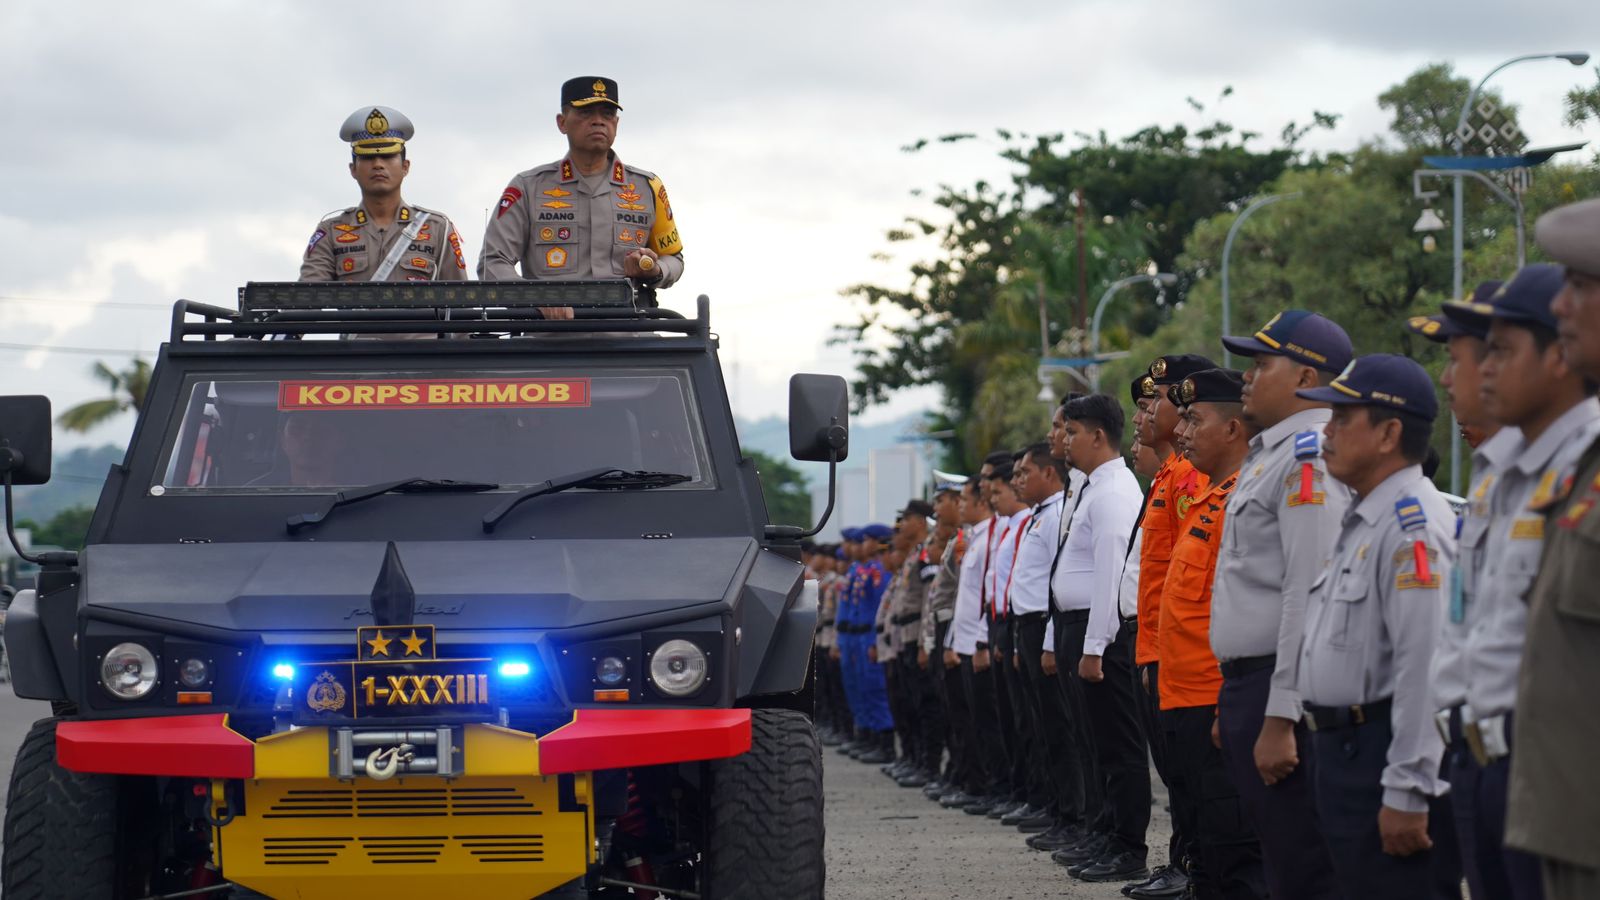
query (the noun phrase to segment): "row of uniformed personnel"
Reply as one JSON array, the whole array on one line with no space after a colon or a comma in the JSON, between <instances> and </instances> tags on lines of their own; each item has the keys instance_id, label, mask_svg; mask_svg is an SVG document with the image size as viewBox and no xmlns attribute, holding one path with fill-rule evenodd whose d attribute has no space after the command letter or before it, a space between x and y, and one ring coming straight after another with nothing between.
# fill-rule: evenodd
<instances>
[{"instance_id":1,"label":"row of uniformed personnel","mask_svg":"<svg viewBox=\"0 0 1600 900\"><path fill-rule=\"evenodd\" d=\"M563 159L516 174L500 196L486 230L476 273L482 280L542 280L627 277L642 285L667 288L683 273L682 246L666 191L656 174L623 163L612 150L621 109L616 81L587 76L571 79L562 85L556 124L569 143ZM326 216L311 234L300 272L301 281L422 281L466 279L467 267L456 226L441 212L405 203L400 189L410 167L405 148L415 129L407 117L389 107L360 108L345 121L339 135L351 145L350 173L361 189L361 204Z\"/></svg>"},{"instance_id":2,"label":"row of uniformed personnel","mask_svg":"<svg viewBox=\"0 0 1600 900\"><path fill-rule=\"evenodd\" d=\"M1405 356L1357 356L1340 326L1310 311L1285 310L1252 335L1223 341L1252 364L1241 373L1192 354L1160 357L1134 385L1134 466L1154 479L1142 497L1121 453L1121 408L1106 396L1071 397L1056 410L1050 441L988 458L979 476L939 489L932 507L908 508L895 529L873 525L808 555L836 629L845 691L821 691L824 734L843 747L948 806L1017 826L1080 880L1126 880L1147 875L1148 749L1171 796L1175 832L1167 866L1123 892L1136 897L1460 897L1463 876L1474 898L1600 897L1600 718L1583 713L1600 673L1600 403L1600 199L1554 211L1537 223L1539 245L1561 265L1535 264L1407 326L1450 352L1441 383L1475 453L1473 486L1459 514L1425 472L1438 401L1426 371ZM894 761L894 727L906 755Z\"/></svg>"}]
</instances>

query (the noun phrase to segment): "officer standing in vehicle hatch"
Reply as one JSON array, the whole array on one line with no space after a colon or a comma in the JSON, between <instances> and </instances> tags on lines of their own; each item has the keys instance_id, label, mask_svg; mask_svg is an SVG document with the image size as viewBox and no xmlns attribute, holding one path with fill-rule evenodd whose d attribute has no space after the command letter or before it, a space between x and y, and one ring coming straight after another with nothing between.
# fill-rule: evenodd
<instances>
[{"instance_id":1,"label":"officer standing in vehicle hatch","mask_svg":"<svg viewBox=\"0 0 1600 900\"><path fill-rule=\"evenodd\" d=\"M362 203L327 216L317 226L306 246L299 281L411 281L466 280L467 274L458 231L443 213L404 203L400 188L409 170L405 144L415 132L409 118L389 107L375 106L358 109L343 122L339 136L351 144L350 174L361 187Z\"/></svg>"},{"instance_id":2,"label":"officer standing in vehicle hatch","mask_svg":"<svg viewBox=\"0 0 1600 900\"><path fill-rule=\"evenodd\" d=\"M519 173L508 184L487 227L477 272L482 280L560 280L627 277L642 286L670 287L683 273L682 246L664 185L653 173L624 164L612 150L621 109L615 80L585 75L563 83L556 126L568 138L569 152L563 159Z\"/></svg>"}]
</instances>

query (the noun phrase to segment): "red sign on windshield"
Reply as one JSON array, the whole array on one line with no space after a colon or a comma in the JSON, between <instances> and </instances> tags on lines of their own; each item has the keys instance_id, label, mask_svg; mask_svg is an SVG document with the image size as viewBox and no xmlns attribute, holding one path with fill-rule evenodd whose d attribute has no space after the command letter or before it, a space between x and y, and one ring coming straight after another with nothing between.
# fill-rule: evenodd
<instances>
[{"instance_id":1,"label":"red sign on windshield","mask_svg":"<svg viewBox=\"0 0 1600 900\"><path fill-rule=\"evenodd\" d=\"M482 409L505 408L583 407L590 406L589 378L575 379L293 381L281 382L278 400L279 410L424 409Z\"/></svg>"}]
</instances>

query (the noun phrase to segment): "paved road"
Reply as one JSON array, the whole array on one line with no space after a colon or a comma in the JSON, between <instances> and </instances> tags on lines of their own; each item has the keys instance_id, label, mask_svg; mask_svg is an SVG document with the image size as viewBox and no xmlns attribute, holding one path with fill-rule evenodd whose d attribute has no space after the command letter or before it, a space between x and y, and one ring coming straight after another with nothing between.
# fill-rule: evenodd
<instances>
[{"instance_id":1,"label":"paved road","mask_svg":"<svg viewBox=\"0 0 1600 900\"><path fill-rule=\"evenodd\" d=\"M827 841L828 891L829 900L893 900L897 898L982 898L986 900L1033 900L1040 897L1120 898L1120 884L1089 885L1074 880L1046 854L1026 848L1023 835L992 820L941 808L925 799L918 790L901 789L872 766L860 765L828 749L824 751ZM1156 781L1157 800L1150 834L1152 866L1165 862L1169 820L1161 808L1166 802L1160 783Z\"/></svg>"},{"instance_id":2,"label":"paved road","mask_svg":"<svg viewBox=\"0 0 1600 900\"><path fill-rule=\"evenodd\" d=\"M1076 898L1120 898L1119 885L1086 885L1073 880L1045 854L1027 849L1022 835L993 821L943 809L924 799L919 791L898 788L873 767L852 762L827 749L824 758L827 813L828 896L833 900L894 900L898 898L976 898L1006 900L1046 896ZM8 785L15 750L34 721L49 714L48 704L16 699L8 684L0 684L0 785ZM1166 801L1159 796L1152 826L1152 864L1164 862L1167 818L1158 807Z\"/></svg>"}]
</instances>

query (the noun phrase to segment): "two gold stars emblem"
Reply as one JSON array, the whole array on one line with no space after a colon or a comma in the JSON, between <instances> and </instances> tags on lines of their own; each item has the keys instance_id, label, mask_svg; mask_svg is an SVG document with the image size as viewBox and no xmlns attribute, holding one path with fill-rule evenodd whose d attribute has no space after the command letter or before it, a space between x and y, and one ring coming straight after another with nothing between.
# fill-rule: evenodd
<instances>
[{"instance_id":1,"label":"two gold stars emblem","mask_svg":"<svg viewBox=\"0 0 1600 900\"><path fill-rule=\"evenodd\" d=\"M413 655L421 656L428 639L424 636L419 636L416 630L412 628L409 637L398 638L405 648L403 656L408 657ZM373 639L364 641L370 647L372 656L389 657L389 646L396 638L385 637L383 631L379 630Z\"/></svg>"}]
</instances>

